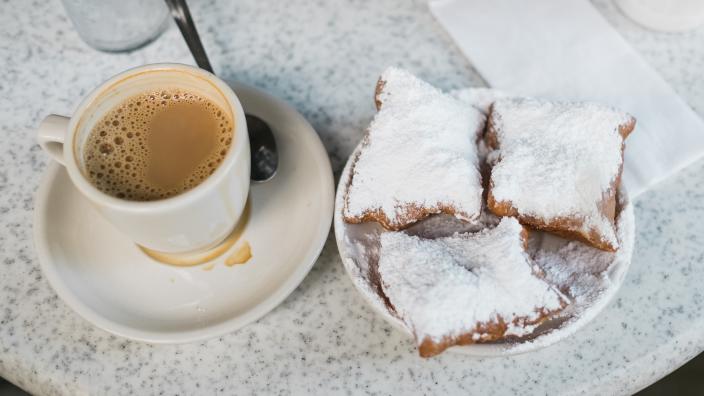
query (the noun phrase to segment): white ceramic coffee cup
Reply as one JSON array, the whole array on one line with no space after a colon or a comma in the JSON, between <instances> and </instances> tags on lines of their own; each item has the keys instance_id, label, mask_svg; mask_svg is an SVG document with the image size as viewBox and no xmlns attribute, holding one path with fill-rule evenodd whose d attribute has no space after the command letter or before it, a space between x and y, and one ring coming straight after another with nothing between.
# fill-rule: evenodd
<instances>
[{"instance_id":1,"label":"white ceramic coffee cup","mask_svg":"<svg viewBox=\"0 0 704 396\"><path fill-rule=\"evenodd\" d=\"M113 77L97 88L84 99L70 118L51 114L43 120L38 130L38 141L41 147L56 160L65 166L74 185L109 222L139 245L153 250L170 253L182 253L208 249L218 244L230 233L241 216L247 200L250 176L250 155L248 134L244 112L236 95L227 84L212 74L194 67L178 64L151 64L128 70ZM233 140L228 152L219 167L200 184L192 189L175 196L161 200L140 202L120 199L104 193L90 183L84 173L81 151L93 126L110 110L127 98L145 91L164 87L182 88L206 97L230 113L234 122Z\"/></svg>"}]
</instances>

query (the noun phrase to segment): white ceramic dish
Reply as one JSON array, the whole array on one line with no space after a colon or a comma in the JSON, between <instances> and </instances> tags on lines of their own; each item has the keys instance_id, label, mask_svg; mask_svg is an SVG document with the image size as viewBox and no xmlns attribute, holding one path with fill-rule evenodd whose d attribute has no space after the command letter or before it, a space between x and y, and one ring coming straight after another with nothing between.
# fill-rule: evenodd
<instances>
[{"instance_id":1,"label":"white ceramic dish","mask_svg":"<svg viewBox=\"0 0 704 396\"><path fill-rule=\"evenodd\" d=\"M253 256L246 264L229 267L223 264L228 252L210 263L189 267L176 267L156 262L145 255L138 247L100 216L72 184L64 168L54 162L46 172L36 197L34 225L35 242L42 270L57 294L82 317L102 329L127 338L155 343L174 343L201 340L231 332L263 316L284 300L302 281L318 257L329 232L333 210L334 184L328 156L316 132L298 112L282 101L253 88L236 84L234 88L246 111L268 121L273 129L279 150L280 167L277 176L270 182L252 185L250 189L250 218L234 250L246 240L251 246Z\"/></svg>"},{"instance_id":2,"label":"white ceramic dish","mask_svg":"<svg viewBox=\"0 0 704 396\"><path fill-rule=\"evenodd\" d=\"M633 204L626 202L621 211L618 221L621 246L616 254L609 256L594 249L594 254L603 257L613 257L606 262L601 260L601 267L596 275L606 280L602 286L585 292L588 296L587 300L574 305L570 308L580 313L555 324L532 340L516 343L477 344L453 347L449 351L479 356L504 356L533 351L553 344L571 335L592 320L609 302L621 285L631 261L635 231ZM334 223L336 240L343 264L354 285L371 307L393 326L411 337L411 332L401 320L390 312L365 273L376 254L374 245L378 239L378 232L385 232L376 223L360 224L348 224L343 221L342 214L344 195L351 171L352 160L360 149L361 145L351 154L341 175L336 195ZM556 249L565 244L564 240L551 236L535 237L542 249ZM586 273L595 270L587 264L577 266Z\"/></svg>"}]
</instances>

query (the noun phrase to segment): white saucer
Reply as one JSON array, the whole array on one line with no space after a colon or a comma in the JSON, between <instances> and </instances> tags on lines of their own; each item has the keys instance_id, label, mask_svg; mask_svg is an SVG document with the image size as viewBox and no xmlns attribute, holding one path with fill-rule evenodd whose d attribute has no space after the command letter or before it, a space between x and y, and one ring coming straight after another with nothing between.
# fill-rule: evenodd
<instances>
[{"instance_id":1,"label":"white saucer","mask_svg":"<svg viewBox=\"0 0 704 396\"><path fill-rule=\"evenodd\" d=\"M309 123L294 109L282 101L251 87L235 84L234 89L247 112L265 119L273 129L279 150L280 168L274 179L264 184L252 184L250 191L251 214L239 242L233 246L234 251L244 240L251 245L252 257L246 264L228 267L224 263L228 252L209 263L191 267L177 267L159 263L146 256L136 245L106 222L76 190L63 167L55 163L51 164L43 178L36 199L34 225L35 242L43 272L59 296L82 317L104 330L131 339L156 343L175 343L201 340L230 332L258 319L282 302L302 281L318 257L328 235L333 213L334 183L328 156L318 136Z\"/></svg>"},{"instance_id":2,"label":"white saucer","mask_svg":"<svg viewBox=\"0 0 704 396\"><path fill-rule=\"evenodd\" d=\"M601 284L579 288L582 295L579 301L576 300L563 311L564 317L545 326L537 337L523 342L476 344L452 347L447 350L477 356L505 356L534 351L551 345L571 335L589 322L604 309L620 287L631 262L635 232L635 226L633 206L623 194L624 199L617 223L621 245L615 255L584 246L575 249L583 254L567 256L571 274L564 277L564 284L556 284L560 288L573 285L568 279L578 279L593 276L600 278ZM389 310L372 283L368 273L370 264L378 260L379 233L386 232L377 223L349 224L343 221L342 210L344 202L344 196L350 176L352 161L356 156L361 146L361 142L350 156L340 178L336 196L334 226L338 249L347 273L358 291L369 305L387 321L396 328L411 337L412 333L401 319L396 316ZM542 251L555 252L568 242L557 237L537 232L531 232L531 239L537 249L538 245ZM441 218L434 217L412 227L432 229L445 226ZM457 220L452 220L452 224L462 223Z\"/></svg>"}]
</instances>

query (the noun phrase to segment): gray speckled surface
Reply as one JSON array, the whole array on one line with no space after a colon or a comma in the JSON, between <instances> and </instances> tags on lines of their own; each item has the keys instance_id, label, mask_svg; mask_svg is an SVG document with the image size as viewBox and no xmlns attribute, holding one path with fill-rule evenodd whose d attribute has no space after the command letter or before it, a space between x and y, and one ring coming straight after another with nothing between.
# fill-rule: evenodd
<instances>
[{"instance_id":1,"label":"gray speckled surface","mask_svg":"<svg viewBox=\"0 0 704 396\"><path fill-rule=\"evenodd\" d=\"M32 240L33 195L48 159L35 143L34 128L46 113L69 113L80 98L106 78L129 67L157 61L192 62L175 27L148 47L129 54L112 55L96 52L84 44L73 31L58 1L3 1L0 7L0 225L0 375L36 394L214 394L391 393L574 394L628 394L665 375L704 349L704 221L704 162L700 162L640 197L635 208L639 230L634 261L623 287L612 304L587 327L571 338L537 353L497 359L479 359L448 353L430 360L418 359L411 342L367 308L344 274L332 237L306 281L279 307L259 321L235 333L203 343L169 346L154 346L114 337L88 324L59 300L40 273ZM372 91L377 74L388 64L400 64L445 89L481 84L481 79L430 17L423 0L345 1L259 1L207 2L194 0L191 7L216 70L224 77L244 80L289 101L313 123L331 154L333 165L338 172L373 114ZM662 34L645 31L620 15L608 0L598 0L597 7L696 110L704 114L704 30L681 34Z\"/></svg>"}]
</instances>

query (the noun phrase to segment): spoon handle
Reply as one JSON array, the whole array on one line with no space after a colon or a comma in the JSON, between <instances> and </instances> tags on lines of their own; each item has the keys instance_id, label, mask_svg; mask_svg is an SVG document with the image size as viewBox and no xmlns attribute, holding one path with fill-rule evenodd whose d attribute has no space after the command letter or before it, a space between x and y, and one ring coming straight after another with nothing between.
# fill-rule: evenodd
<instances>
[{"instance_id":1,"label":"spoon handle","mask_svg":"<svg viewBox=\"0 0 704 396\"><path fill-rule=\"evenodd\" d=\"M199 67L212 73L214 73L198 34L196 28L185 0L165 0L168 6L174 19L196 62Z\"/></svg>"}]
</instances>

